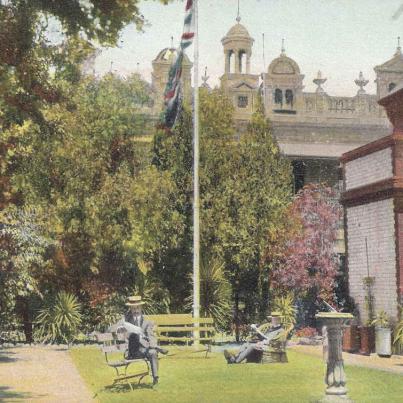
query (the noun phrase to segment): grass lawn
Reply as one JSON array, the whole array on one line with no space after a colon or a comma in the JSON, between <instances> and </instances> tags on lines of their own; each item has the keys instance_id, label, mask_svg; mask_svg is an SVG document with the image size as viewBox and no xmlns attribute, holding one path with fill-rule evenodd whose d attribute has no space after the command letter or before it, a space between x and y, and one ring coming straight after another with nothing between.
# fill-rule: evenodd
<instances>
[{"instance_id":1,"label":"grass lawn","mask_svg":"<svg viewBox=\"0 0 403 403\"><path fill-rule=\"evenodd\" d=\"M132 393L127 385L119 388L105 388L112 383L114 370L106 366L101 352L96 348L75 348L71 350L71 355L80 373L100 402L127 402L131 401L142 402L232 402L313 402L324 396L325 385L323 381L324 365L321 359L292 351L288 352L289 364L249 364L227 365L222 354L211 354L207 360L202 355L192 354L171 356L160 359L160 382L157 388L151 388L151 378L147 377ZM348 379L349 397L356 402L376 402L399 403L403 402L403 376L385 372L363 368L347 366L346 371Z\"/></svg>"}]
</instances>

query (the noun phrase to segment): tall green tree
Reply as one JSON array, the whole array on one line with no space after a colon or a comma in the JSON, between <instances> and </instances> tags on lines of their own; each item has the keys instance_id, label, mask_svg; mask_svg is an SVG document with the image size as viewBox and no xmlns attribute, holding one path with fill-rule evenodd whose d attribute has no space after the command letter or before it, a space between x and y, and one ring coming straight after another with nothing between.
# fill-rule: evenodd
<instances>
[{"instance_id":1,"label":"tall green tree","mask_svg":"<svg viewBox=\"0 0 403 403\"><path fill-rule=\"evenodd\" d=\"M236 312L238 312L239 303L244 302L248 315L255 315L258 311L261 318L267 313L269 298L268 292L269 288L268 280L271 267L267 258L267 244L279 243L284 226L287 226L286 211L292 200L291 173L291 167L289 162L281 153L277 143L271 132L269 123L264 117L262 105L260 103L246 131L239 142L231 147L231 157L229 161L229 171L222 190L220 213L221 219L215 219L219 223L216 235L221 254L226 262L231 274Z\"/></svg>"},{"instance_id":2,"label":"tall green tree","mask_svg":"<svg viewBox=\"0 0 403 403\"><path fill-rule=\"evenodd\" d=\"M223 262L227 278L231 281L236 312L241 302L246 302L249 313L254 316L258 310L263 315L267 309L268 301L268 274L270 267L267 258L267 243L276 244L287 225L286 212L292 198L291 169L289 162L282 156L261 108L253 117L247 131L239 141L235 140L235 129L232 103L219 91L209 92L202 90L200 94L201 149L200 170L201 208L201 238L203 261L211 260L216 266ZM187 228L192 228L191 204L192 200L192 160L191 137L192 124L189 115L185 113L176 129L170 137L160 133L155 139L154 160L159 168L170 171L177 187L178 212L185 216L184 221ZM191 273L191 232L189 232L180 255L187 273ZM182 268L172 267L173 276L183 277ZM186 283L187 291L191 291L191 284ZM164 258L169 259L168 253Z\"/></svg>"},{"instance_id":3,"label":"tall green tree","mask_svg":"<svg viewBox=\"0 0 403 403\"><path fill-rule=\"evenodd\" d=\"M171 178L174 188L170 202L165 208L170 210L172 207L176 213L176 219L180 221L180 227L168 223L167 230L177 241L169 247L162 249L153 257L153 266L155 275L159 277L171 292L172 311L183 310L183 298L189 294L191 288L188 275L191 271L192 265L192 241L193 237L192 204L193 191L192 184L193 151L192 142L192 115L185 107L171 135L167 135L164 131L158 131L154 137L152 162L160 172L167 172Z\"/></svg>"},{"instance_id":4,"label":"tall green tree","mask_svg":"<svg viewBox=\"0 0 403 403\"><path fill-rule=\"evenodd\" d=\"M175 186L175 193L172 200L172 205L182 221L183 232L174 231L180 242L172 249L167 248L154 264L155 270L167 285L171 292L172 302L172 309L177 310L183 309L183 297L190 295L192 288L191 284L193 236L193 147L192 143L193 129L192 116L186 107L182 112L177 124L170 136L161 130L154 136L153 151L153 164L161 171L169 172ZM234 127L232 118L233 106L220 90L209 93L205 90L200 90L200 99L201 143L200 180L202 204L202 210L201 221L203 222L201 234L203 261L207 262L216 259L209 249L215 236L204 229L212 227L203 224L206 220L211 218L204 215L204 205L211 205L214 199L213 195L218 192L217 186L221 183L221 163L225 157L228 142L232 140L234 132ZM220 261L214 263L221 267Z\"/></svg>"}]
</instances>

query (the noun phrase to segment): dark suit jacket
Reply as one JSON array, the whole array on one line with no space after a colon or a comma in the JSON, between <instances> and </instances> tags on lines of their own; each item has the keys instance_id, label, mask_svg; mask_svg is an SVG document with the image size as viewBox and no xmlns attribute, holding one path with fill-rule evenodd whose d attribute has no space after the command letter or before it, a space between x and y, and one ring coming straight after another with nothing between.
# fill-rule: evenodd
<instances>
[{"instance_id":1,"label":"dark suit jacket","mask_svg":"<svg viewBox=\"0 0 403 403\"><path fill-rule=\"evenodd\" d=\"M157 347L157 339L154 332L154 323L144 318L144 315L140 316L139 323L135 323L135 319L134 319L132 314L129 310L125 315L125 321L138 326L143 330L144 337L140 337L140 344L145 348L153 348Z\"/></svg>"}]
</instances>

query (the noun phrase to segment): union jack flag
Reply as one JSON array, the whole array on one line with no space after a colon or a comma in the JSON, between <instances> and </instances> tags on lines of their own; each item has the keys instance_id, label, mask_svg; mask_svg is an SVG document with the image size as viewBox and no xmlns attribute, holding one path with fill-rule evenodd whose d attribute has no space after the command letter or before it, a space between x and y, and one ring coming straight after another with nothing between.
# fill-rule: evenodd
<instances>
[{"instance_id":1,"label":"union jack flag","mask_svg":"<svg viewBox=\"0 0 403 403\"><path fill-rule=\"evenodd\" d=\"M182 65L184 57L184 50L191 45L193 41L195 33L194 32L194 7L193 0L187 0L185 10L185 15L183 32L179 48L170 68L168 76L168 81L165 89L164 96L165 108L164 121L166 128L172 128L174 125L181 110L183 94L182 93L182 84L181 80L182 76Z\"/></svg>"}]
</instances>

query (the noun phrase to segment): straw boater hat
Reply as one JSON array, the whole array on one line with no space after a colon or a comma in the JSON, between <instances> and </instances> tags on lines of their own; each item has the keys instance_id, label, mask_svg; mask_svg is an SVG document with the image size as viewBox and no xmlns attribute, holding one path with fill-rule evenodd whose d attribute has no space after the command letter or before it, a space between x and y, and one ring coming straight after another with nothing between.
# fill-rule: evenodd
<instances>
[{"instance_id":1,"label":"straw boater hat","mask_svg":"<svg viewBox=\"0 0 403 403\"><path fill-rule=\"evenodd\" d=\"M273 323L273 321L279 323L283 317L281 314L281 312L275 311L273 311L267 318L271 320Z\"/></svg>"},{"instance_id":2,"label":"straw boater hat","mask_svg":"<svg viewBox=\"0 0 403 403\"><path fill-rule=\"evenodd\" d=\"M134 296L130 296L128 299L128 300L125 305L131 307L137 306L141 306L145 304L144 300L143 302L141 296L136 296L136 295Z\"/></svg>"},{"instance_id":3,"label":"straw boater hat","mask_svg":"<svg viewBox=\"0 0 403 403\"><path fill-rule=\"evenodd\" d=\"M274 311L270 314L272 315L267 316L267 318L272 319L272 318L276 318L281 319L283 317L279 311Z\"/></svg>"}]
</instances>

